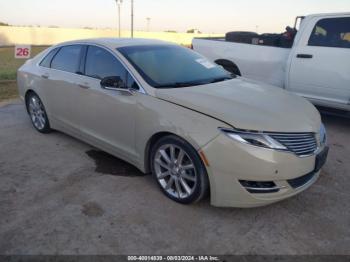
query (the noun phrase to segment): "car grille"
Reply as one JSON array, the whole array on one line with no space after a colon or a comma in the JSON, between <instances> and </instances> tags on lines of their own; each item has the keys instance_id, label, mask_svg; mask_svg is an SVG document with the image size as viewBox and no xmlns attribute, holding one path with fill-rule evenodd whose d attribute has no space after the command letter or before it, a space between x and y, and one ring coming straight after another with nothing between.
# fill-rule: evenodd
<instances>
[{"instance_id":1,"label":"car grille","mask_svg":"<svg viewBox=\"0 0 350 262\"><path fill-rule=\"evenodd\" d=\"M301 177L289 180L287 180L287 181L292 188L296 189L303 186L312 179L315 175L315 173L313 172L311 173L310 173Z\"/></svg>"},{"instance_id":2,"label":"car grille","mask_svg":"<svg viewBox=\"0 0 350 262\"><path fill-rule=\"evenodd\" d=\"M317 143L316 138L314 133L276 133L274 134L269 134L270 136L281 144L288 148L288 150L289 150L299 156L306 156L311 155L316 151L317 147Z\"/></svg>"}]
</instances>

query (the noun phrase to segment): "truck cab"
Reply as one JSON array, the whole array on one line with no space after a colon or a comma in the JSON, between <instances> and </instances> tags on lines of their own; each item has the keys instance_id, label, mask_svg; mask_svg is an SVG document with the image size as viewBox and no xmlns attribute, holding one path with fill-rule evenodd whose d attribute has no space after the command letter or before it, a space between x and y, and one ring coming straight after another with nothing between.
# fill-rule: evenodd
<instances>
[{"instance_id":1,"label":"truck cab","mask_svg":"<svg viewBox=\"0 0 350 262\"><path fill-rule=\"evenodd\" d=\"M208 39L193 39L193 49L232 72L239 75L280 87L309 99L314 104L343 110L350 111L350 13L334 13L332 14L317 14L297 18L301 22L297 30L296 22L294 28L287 28L287 32L280 34L258 34L250 32L230 32L224 38Z\"/></svg>"},{"instance_id":2,"label":"truck cab","mask_svg":"<svg viewBox=\"0 0 350 262\"><path fill-rule=\"evenodd\" d=\"M285 86L286 89L310 99L315 104L342 109L350 110L350 40L347 38L350 33L350 15L332 14L328 15L312 15L305 18L297 35L287 63L287 68Z\"/></svg>"}]
</instances>

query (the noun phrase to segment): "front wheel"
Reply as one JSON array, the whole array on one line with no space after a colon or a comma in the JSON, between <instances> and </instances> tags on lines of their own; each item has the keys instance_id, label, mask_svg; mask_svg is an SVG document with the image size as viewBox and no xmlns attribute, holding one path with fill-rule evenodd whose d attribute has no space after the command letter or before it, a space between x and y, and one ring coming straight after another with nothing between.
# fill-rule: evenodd
<instances>
[{"instance_id":1,"label":"front wheel","mask_svg":"<svg viewBox=\"0 0 350 262\"><path fill-rule=\"evenodd\" d=\"M34 93L30 93L27 98L26 101L27 110L29 114L32 123L35 129L42 133L49 133L51 130L48 118L46 113L45 108L40 98Z\"/></svg>"},{"instance_id":2,"label":"front wheel","mask_svg":"<svg viewBox=\"0 0 350 262\"><path fill-rule=\"evenodd\" d=\"M162 138L153 146L151 154L151 164L152 172L158 184L165 195L175 201L184 204L189 204L201 200L207 193L209 184L206 170L197 152L190 144L176 136L167 136Z\"/></svg>"}]
</instances>

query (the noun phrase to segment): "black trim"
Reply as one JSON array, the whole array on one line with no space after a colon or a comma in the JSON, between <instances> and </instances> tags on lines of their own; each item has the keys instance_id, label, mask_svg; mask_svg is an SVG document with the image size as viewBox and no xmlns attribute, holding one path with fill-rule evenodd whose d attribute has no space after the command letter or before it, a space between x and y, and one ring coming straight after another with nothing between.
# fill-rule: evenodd
<instances>
[{"instance_id":1,"label":"black trim","mask_svg":"<svg viewBox=\"0 0 350 262\"><path fill-rule=\"evenodd\" d=\"M52 58L50 62L50 67L49 67L51 70L52 66L52 62L62 48L63 47L59 47L58 49L57 47L57 50Z\"/></svg>"},{"instance_id":2,"label":"black trim","mask_svg":"<svg viewBox=\"0 0 350 262\"><path fill-rule=\"evenodd\" d=\"M41 66L47 68L51 68L51 63L53 59L56 55L60 49L61 48L55 48L51 50L42 58L42 59L39 64ZM50 60L49 63L49 67L44 66L42 65L45 59L51 54L53 53L53 55Z\"/></svg>"},{"instance_id":3,"label":"black trim","mask_svg":"<svg viewBox=\"0 0 350 262\"><path fill-rule=\"evenodd\" d=\"M296 58L297 57L298 58L309 59L313 58L313 55L309 54L297 54Z\"/></svg>"},{"instance_id":4,"label":"black trim","mask_svg":"<svg viewBox=\"0 0 350 262\"><path fill-rule=\"evenodd\" d=\"M80 75L85 75L86 59L87 54L89 46L87 45L82 45L81 55L80 56L80 60L79 71L77 73Z\"/></svg>"},{"instance_id":5,"label":"black trim","mask_svg":"<svg viewBox=\"0 0 350 262\"><path fill-rule=\"evenodd\" d=\"M239 180L240 184L250 193L258 194L271 193L275 193L279 191L279 188L276 188L276 184L272 181L255 181Z\"/></svg>"},{"instance_id":6,"label":"black trim","mask_svg":"<svg viewBox=\"0 0 350 262\"><path fill-rule=\"evenodd\" d=\"M311 172L311 173L305 175L294 179L287 180L288 184L293 188L295 189L299 188L303 186L307 183L314 177L316 173L315 172Z\"/></svg>"},{"instance_id":7,"label":"black trim","mask_svg":"<svg viewBox=\"0 0 350 262\"><path fill-rule=\"evenodd\" d=\"M315 169L314 172L316 172L320 171L323 166L324 166L326 162L328 157L329 148L327 145L323 150L323 151L319 153L316 157L315 165Z\"/></svg>"}]
</instances>

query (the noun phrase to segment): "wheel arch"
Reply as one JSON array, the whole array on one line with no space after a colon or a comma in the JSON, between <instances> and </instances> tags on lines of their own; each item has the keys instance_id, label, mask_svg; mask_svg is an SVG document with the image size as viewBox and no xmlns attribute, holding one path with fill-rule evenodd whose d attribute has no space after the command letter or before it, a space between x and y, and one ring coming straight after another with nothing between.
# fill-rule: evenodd
<instances>
[{"instance_id":1,"label":"wheel arch","mask_svg":"<svg viewBox=\"0 0 350 262\"><path fill-rule=\"evenodd\" d=\"M196 202L200 200L204 197L210 197L211 193L211 180L209 176L207 162L204 160L198 145L197 146L192 143L195 141L188 141L192 139L185 138L181 136L171 132L166 131L162 131L162 132L155 133L148 141L146 146L144 159L145 173L151 173L151 158L153 146L161 139L165 137L170 136L175 137L183 141L191 147L195 151L193 151L197 156L198 161L201 163L201 167L200 167L203 171L202 175L203 174L204 176L202 181L203 183L203 187L201 188L201 192L198 198L198 199L194 201Z\"/></svg>"},{"instance_id":2,"label":"wheel arch","mask_svg":"<svg viewBox=\"0 0 350 262\"><path fill-rule=\"evenodd\" d=\"M175 136L183 140L189 144L197 151L198 151L199 147L193 140L189 139L187 139L179 135L169 131L159 131L151 136L148 140L145 147L144 152L144 167L145 173L149 173L151 172L150 161L151 151L154 144L160 139L166 136Z\"/></svg>"},{"instance_id":3,"label":"wheel arch","mask_svg":"<svg viewBox=\"0 0 350 262\"><path fill-rule=\"evenodd\" d=\"M30 89L26 90L24 97L24 100L26 107L27 112L29 113L28 110L27 102L28 102L29 95L32 94L38 95L33 89Z\"/></svg>"},{"instance_id":4,"label":"wheel arch","mask_svg":"<svg viewBox=\"0 0 350 262\"><path fill-rule=\"evenodd\" d=\"M151 172L150 161L151 151L153 146L157 141L163 137L170 135L175 135L176 137L176 134L166 131L161 131L152 135L147 142L146 145L144 153L144 163L145 173L149 173Z\"/></svg>"},{"instance_id":5,"label":"wheel arch","mask_svg":"<svg viewBox=\"0 0 350 262\"><path fill-rule=\"evenodd\" d=\"M235 74L236 75L241 76L241 72L238 66L233 62L227 59L218 59L214 61L216 62L215 63L221 66L226 70L230 72Z\"/></svg>"}]
</instances>

